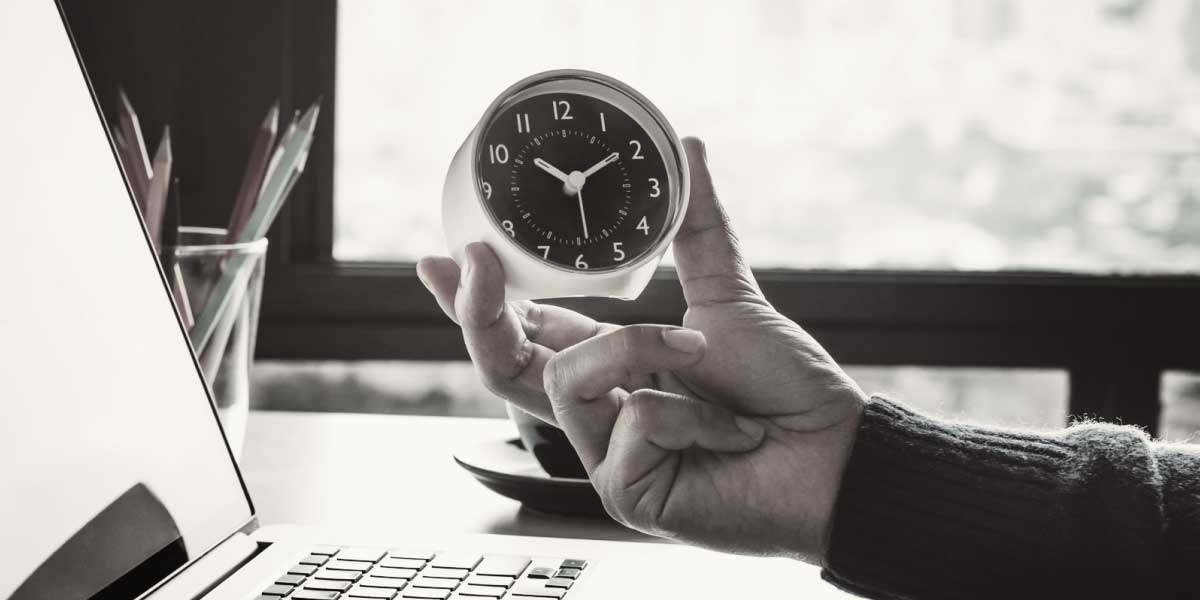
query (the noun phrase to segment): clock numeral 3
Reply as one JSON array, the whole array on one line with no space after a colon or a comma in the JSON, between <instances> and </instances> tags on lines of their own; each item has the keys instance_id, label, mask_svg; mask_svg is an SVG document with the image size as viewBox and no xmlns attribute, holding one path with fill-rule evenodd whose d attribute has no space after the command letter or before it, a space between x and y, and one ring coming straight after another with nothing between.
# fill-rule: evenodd
<instances>
[{"instance_id":1,"label":"clock numeral 3","mask_svg":"<svg viewBox=\"0 0 1200 600\"><path fill-rule=\"evenodd\" d=\"M555 120L573 120L573 116L570 115L570 105L568 101L563 100L552 101L553 115Z\"/></svg>"},{"instance_id":2,"label":"clock numeral 3","mask_svg":"<svg viewBox=\"0 0 1200 600\"><path fill-rule=\"evenodd\" d=\"M642 146L640 142L636 140L630 140L629 145L633 147L634 151L631 158L635 160L641 160L645 158L641 153L642 149Z\"/></svg>"},{"instance_id":3,"label":"clock numeral 3","mask_svg":"<svg viewBox=\"0 0 1200 600\"><path fill-rule=\"evenodd\" d=\"M660 197L661 193L659 181L657 178L649 178L649 182L651 186L651 193L649 194L651 198L655 198Z\"/></svg>"},{"instance_id":4,"label":"clock numeral 3","mask_svg":"<svg viewBox=\"0 0 1200 600\"><path fill-rule=\"evenodd\" d=\"M494 144L489 146L489 156L492 164L498 163L503 164L507 163L509 158L509 152L507 148L504 144Z\"/></svg>"},{"instance_id":5,"label":"clock numeral 3","mask_svg":"<svg viewBox=\"0 0 1200 600\"><path fill-rule=\"evenodd\" d=\"M528 113L516 113L517 129L517 133L530 133L530 122Z\"/></svg>"}]
</instances>

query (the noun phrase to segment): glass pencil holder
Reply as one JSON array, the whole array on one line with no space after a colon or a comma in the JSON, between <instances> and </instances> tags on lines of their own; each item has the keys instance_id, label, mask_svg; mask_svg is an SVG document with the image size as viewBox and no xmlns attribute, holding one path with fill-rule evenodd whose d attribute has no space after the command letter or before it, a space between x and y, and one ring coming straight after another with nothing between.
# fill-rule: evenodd
<instances>
[{"instance_id":1,"label":"glass pencil holder","mask_svg":"<svg viewBox=\"0 0 1200 600\"><path fill-rule=\"evenodd\" d=\"M250 403L251 376L260 311L267 242L266 238L244 243L227 243L225 229L192 227L179 227L179 245L166 248L164 268L176 306L185 325L233 453L240 458Z\"/></svg>"}]
</instances>

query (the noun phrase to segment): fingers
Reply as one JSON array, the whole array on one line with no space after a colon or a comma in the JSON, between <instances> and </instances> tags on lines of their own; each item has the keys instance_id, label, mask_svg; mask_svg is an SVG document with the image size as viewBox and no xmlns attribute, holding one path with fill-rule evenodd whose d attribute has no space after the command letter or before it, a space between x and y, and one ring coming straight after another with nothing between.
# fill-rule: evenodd
<instances>
[{"instance_id":1,"label":"fingers","mask_svg":"<svg viewBox=\"0 0 1200 600\"><path fill-rule=\"evenodd\" d=\"M458 320L454 307L455 300L460 278L460 268L450 257L434 256L422 258L417 265L417 271L418 277L435 298L443 312L453 321L457 324Z\"/></svg>"},{"instance_id":2,"label":"fingers","mask_svg":"<svg viewBox=\"0 0 1200 600\"><path fill-rule=\"evenodd\" d=\"M619 400L613 390L635 377L657 372L684 369L702 360L707 344L699 331L652 325L634 325L620 328L588 339L558 353L547 364L543 380L559 425L564 428L589 473L603 460L615 420L620 409Z\"/></svg>"},{"instance_id":3,"label":"fingers","mask_svg":"<svg viewBox=\"0 0 1200 600\"><path fill-rule=\"evenodd\" d=\"M762 300L761 294L750 270L742 257L739 244L730 226L728 218L717 199L708 167L704 144L698 138L690 137L683 140L689 166L691 186L689 204L683 223L673 243L676 267L688 305L694 306L740 300Z\"/></svg>"},{"instance_id":4,"label":"fingers","mask_svg":"<svg viewBox=\"0 0 1200 600\"><path fill-rule=\"evenodd\" d=\"M652 448L669 451L686 449L694 446L718 452L744 452L755 448L761 443L766 428L756 420L739 416L714 404L688 397L655 390L643 389L631 393L624 401L610 441L609 455L628 461Z\"/></svg>"}]
</instances>

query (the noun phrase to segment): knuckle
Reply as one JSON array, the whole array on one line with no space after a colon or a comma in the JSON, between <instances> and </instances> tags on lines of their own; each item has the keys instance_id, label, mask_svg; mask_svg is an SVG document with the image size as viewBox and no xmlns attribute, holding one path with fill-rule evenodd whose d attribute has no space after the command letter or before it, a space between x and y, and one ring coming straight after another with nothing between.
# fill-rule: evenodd
<instances>
[{"instance_id":1,"label":"knuckle","mask_svg":"<svg viewBox=\"0 0 1200 600\"><path fill-rule=\"evenodd\" d=\"M561 397L565 390L567 385L567 368L564 364L563 354L559 353L549 359L545 367L543 374L543 386L548 396L552 399L557 399Z\"/></svg>"}]
</instances>

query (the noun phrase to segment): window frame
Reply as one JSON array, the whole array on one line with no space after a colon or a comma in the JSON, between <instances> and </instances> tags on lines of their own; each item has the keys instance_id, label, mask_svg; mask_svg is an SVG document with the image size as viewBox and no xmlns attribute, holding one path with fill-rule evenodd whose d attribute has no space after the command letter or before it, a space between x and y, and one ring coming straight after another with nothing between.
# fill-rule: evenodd
<instances>
[{"instance_id":1,"label":"window frame","mask_svg":"<svg viewBox=\"0 0 1200 600\"><path fill-rule=\"evenodd\" d=\"M1169 369L1200 370L1200 276L1114 275L1010 271L990 272L755 269L755 273L767 297L776 308L808 329L840 363L882 366L1047 368L1067 370L1070 380L1069 413L1137 424L1153 432L1158 425L1161 372ZM444 361L468 359L458 328L444 316L418 280L412 264L385 262L340 262L333 259L334 205L333 197L337 12L335 3L284 3L280 61L284 67L285 106L298 106L314 97L324 97L321 118L306 170L272 232L256 355L265 359L342 360L383 359ZM607 321L678 323L686 307L672 269L660 268L638 303L578 298L554 302Z\"/></svg>"}]
</instances>

